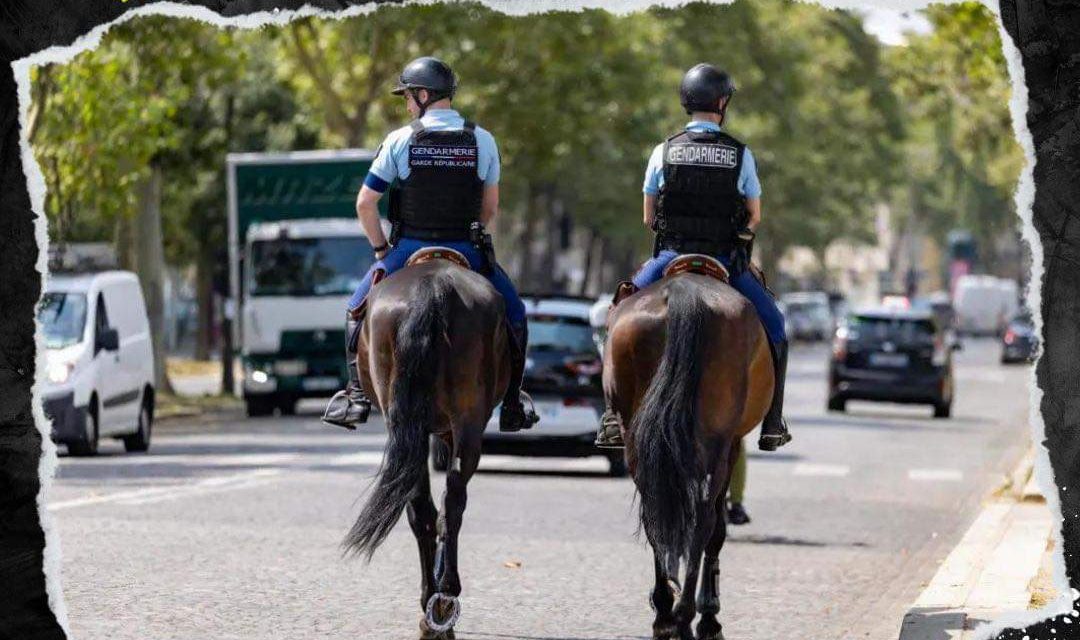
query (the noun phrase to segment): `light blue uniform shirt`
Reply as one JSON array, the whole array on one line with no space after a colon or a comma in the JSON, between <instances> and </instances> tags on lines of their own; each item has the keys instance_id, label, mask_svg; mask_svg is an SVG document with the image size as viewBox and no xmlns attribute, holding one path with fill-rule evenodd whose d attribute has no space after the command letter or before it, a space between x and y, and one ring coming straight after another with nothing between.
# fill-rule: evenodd
<instances>
[{"instance_id":1,"label":"light blue uniform shirt","mask_svg":"<svg viewBox=\"0 0 1080 640\"><path fill-rule=\"evenodd\" d=\"M746 198L760 198L762 191L760 182L757 174L756 163L749 147L744 147L743 159L737 184L738 191ZM664 182L663 171L663 152L664 144L660 143L654 150L649 160L646 171L643 189L644 193L650 195L658 195ZM713 131L719 131L720 127L715 123L707 121L692 121L686 126L687 130L696 132Z\"/></svg>"},{"instance_id":2,"label":"light blue uniform shirt","mask_svg":"<svg viewBox=\"0 0 1080 640\"><path fill-rule=\"evenodd\" d=\"M396 179L406 180L410 174L409 161L410 140L414 130L409 126L405 126L390 133L382 143L365 180L365 185L381 193ZM500 176L500 163L497 145L491 133L479 126L475 126L475 134L478 148L477 167L478 176L486 186L498 184ZM464 118L454 109L429 109L420 121L426 128L434 131L461 130L464 126Z\"/></svg>"}]
</instances>

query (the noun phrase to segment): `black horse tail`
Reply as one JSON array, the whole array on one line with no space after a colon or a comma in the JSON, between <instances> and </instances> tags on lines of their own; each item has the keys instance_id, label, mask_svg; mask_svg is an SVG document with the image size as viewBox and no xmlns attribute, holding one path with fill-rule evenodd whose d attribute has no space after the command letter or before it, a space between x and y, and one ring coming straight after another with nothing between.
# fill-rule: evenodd
<instances>
[{"instance_id":1,"label":"black horse tail","mask_svg":"<svg viewBox=\"0 0 1080 640\"><path fill-rule=\"evenodd\" d=\"M703 367L702 358L708 322L707 307L688 283L675 279L668 284L666 343L661 360L631 425L636 451L635 483L640 496L640 524L652 546L665 554L683 557L688 551L695 527L697 501L702 487L697 450L698 392Z\"/></svg>"},{"instance_id":2,"label":"black horse tail","mask_svg":"<svg viewBox=\"0 0 1080 640\"><path fill-rule=\"evenodd\" d=\"M447 337L446 304L450 283L439 275L419 280L407 314L397 330L395 356L397 372L392 388L392 397L387 413L388 440L376 483L367 502L347 536L344 545L348 551L365 554L369 560L377 547L383 542L397 522L427 471L429 447L429 428L434 416L434 390L439 363L440 344Z\"/></svg>"}]
</instances>

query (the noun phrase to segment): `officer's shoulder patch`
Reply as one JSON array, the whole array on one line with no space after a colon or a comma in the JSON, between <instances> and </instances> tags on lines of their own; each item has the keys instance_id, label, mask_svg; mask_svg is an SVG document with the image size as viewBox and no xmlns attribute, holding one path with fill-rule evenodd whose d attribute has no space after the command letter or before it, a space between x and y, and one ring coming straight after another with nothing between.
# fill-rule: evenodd
<instances>
[{"instance_id":1,"label":"officer's shoulder patch","mask_svg":"<svg viewBox=\"0 0 1080 640\"><path fill-rule=\"evenodd\" d=\"M732 169L739 165L738 151L736 147L725 144L702 143L696 142L673 142L666 145L664 161L668 164L701 166Z\"/></svg>"}]
</instances>

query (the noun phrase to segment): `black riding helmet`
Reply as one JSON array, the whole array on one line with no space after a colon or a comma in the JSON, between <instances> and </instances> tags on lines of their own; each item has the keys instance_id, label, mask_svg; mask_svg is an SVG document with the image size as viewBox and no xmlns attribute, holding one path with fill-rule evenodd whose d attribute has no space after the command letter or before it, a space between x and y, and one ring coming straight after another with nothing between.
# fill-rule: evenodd
<instances>
[{"instance_id":1,"label":"black riding helmet","mask_svg":"<svg viewBox=\"0 0 1080 640\"><path fill-rule=\"evenodd\" d=\"M426 56L414 60L405 67L399 77L397 86L391 92L396 95L403 95L407 93L412 96L419 106L422 116L430 104L446 98L452 98L457 88L457 80L450 66L437 58ZM428 100L424 102L419 101L417 92L421 89L427 90L429 95Z\"/></svg>"},{"instance_id":2,"label":"black riding helmet","mask_svg":"<svg viewBox=\"0 0 1080 640\"><path fill-rule=\"evenodd\" d=\"M734 83L729 75L724 71L712 65L705 63L700 63L688 70L681 81L680 88L680 101L688 114L697 111L718 113L723 116L727 104L736 91ZM721 98L728 98L723 108L718 105Z\"/></svg>"}]
</instances>

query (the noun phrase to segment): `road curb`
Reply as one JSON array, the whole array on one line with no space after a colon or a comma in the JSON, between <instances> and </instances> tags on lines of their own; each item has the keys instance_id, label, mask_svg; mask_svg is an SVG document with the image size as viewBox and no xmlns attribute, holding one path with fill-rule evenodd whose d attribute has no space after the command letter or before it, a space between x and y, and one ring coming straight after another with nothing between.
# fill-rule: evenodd
<instances>
[{"instance_id":1,"label":"road curb","mask_svg":"<svg viewBox=\"0 0 1080 640\"><path fill-rule=\"evenodd\" d=\"M1031 480L1035 451L1030 448L994 500L985 505L980 513L904 617L899 638L903 640L968 640L976 627L1007 611L1022 611L1028 609L1035 581L1051 540L1054 520Z\"/></svg>"}]
</instances>

